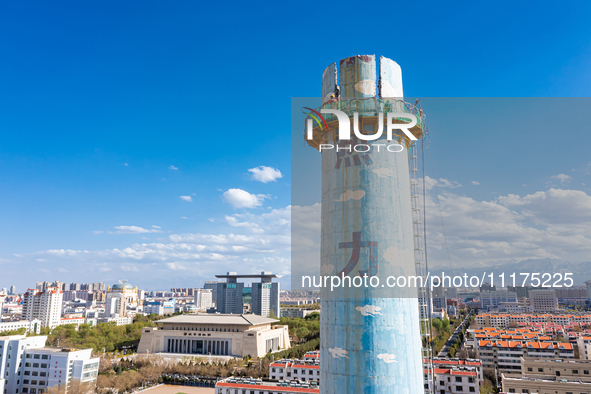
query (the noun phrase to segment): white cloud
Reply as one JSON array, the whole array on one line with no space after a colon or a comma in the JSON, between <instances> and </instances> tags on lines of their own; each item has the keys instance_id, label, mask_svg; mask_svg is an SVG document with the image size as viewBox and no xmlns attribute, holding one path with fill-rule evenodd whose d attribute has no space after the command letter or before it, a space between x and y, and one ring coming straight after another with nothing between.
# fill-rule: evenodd
<instances>
[{"instance_id":1,"label":"white cloud","mask_svg":"<svg viewBox=\"0 0 591 394\"><path fill-rule=\"evenodd\" d=\"M170 165L168 168L168 169L172 170L176 170L174 171L178 170L178 167L174 166L175 165Z\"/></svg>"},{"instance_id":2,"label":"white cloud","mask_svg":"<svg viewBox=\"0 0 591 394\"><path fill-rule=\"evenodd\" d=\"M281 172L277 169L271 167L263 166L258 167L249 169L248 170L252 175L252 179L258 181L265 183L275 181L279 178L283 178Z\"/></svg>"},{"instance_id":3,"label":"white cloud","mask_svg":"<svg viewBox=\"0 0 591 394\"><path fill-rule=\"evenodd\" d=\"M180 264L173 262L169 262L171 263L167 263L167 267L171 270L186 270L187 268Z\"/></svg>"},{"instance_id":4,"label":"white cloud","mask_svg":"<svg viewBox=\"0 0 591 394\"><path fill-rule=\"evenodd\" d=\"M105 232L102 230L97 230L92 232L95 234L100 234Z\"/></svg>"},{"instance_id":5,"label":"white cloud","mask_svg":"<svg viewBox=\"0 0 591 394\"><path fill-rule=\"evenodd\" d=\"M425 176L425 186L427 190L431 190L432 189L436 186L439 188L457 188L463 186L460 184L456 181L452 181L442 178L438 180L430 177L429 176ZM421 179L418 181L420 182L423 180Z\"/></svg>"},{"instance_id":6,"label":"white cloud","mask_svg":"<svg viewBox=\"0 0 591 394\"><path fill-rule=\"evenodd\" d=\"M156 225L152 225L152 228L159 229L161 229L161 227Z\"/></svg>"},{"instance_id":7,"label":"white cloud","mask_svg":"<svg viewBox=\"0 0 591 394\"><path fill-rule=\"evenodd\" d=\"M58 267L58 272L62 273L66 273L70 271L68 270L60 267L59 269Z\"/></svg>"},{"instance_id":8,"label":"white cloud","mask_svg":"<svg viewBox=\"0 0 591 394\"><path fill-rule=\"evenodd\" d=\"M190 196L180 196L180 200L181 199L184 201L188 202L192 202L192 197Z\"/></svg>"},{"instance_id":9,"label":"white cloud","mask_svg":"<svg viewBox=\"0 0 591 394\"><path fill-rule=\"evenodd\" d=\"M127 163L122 164L127 167L130 165Z\"/></svg>"},{"instance_id":10,"label":"white cloud","mask_svg":"<svg viewBox=\"0 0 591 394\"><path fill-rule=\"evenodd\" d=\"M117 226L113 227L117 230L115 233L133 234L152 233L161 233L162 231L158 229L154 228L155 229L147 229L137 226Z\"/></svg>"},{"instance_id":11,"label":"white cloud","mask_svg":"<svg viewBox=\"0 0 591 394\"><path fill-rule=\"evenodd\" d=\"M261 206L264 199L270 197L262 194L255 195L241 189L234 189L230 189L223 193L223 197L224 201L232 205L234 209L245 208L252 208L256 207Z\"/></svg>"},{"instance_id":12,"label":"white cloud","mask_svg":"<svg viewBox=\"0 0 591 394\"><path fill-rule=\"evenodd\" d=\"M476 181L471 181L471 184L474 185L480 185L480 182Z\"/></svg>"},{"instance_id":13,"label":"white cloud","mask_svg":"<svg viewBox=\"0 0 591 394\"><path fill-rule=\"evenodd\" d=\"M564 185L569 183L571 179L571 176L564 174L559 174L557 175L551 176L552 179L556 179L560 181L560 183Z\"/></svg>"}]
</instances>

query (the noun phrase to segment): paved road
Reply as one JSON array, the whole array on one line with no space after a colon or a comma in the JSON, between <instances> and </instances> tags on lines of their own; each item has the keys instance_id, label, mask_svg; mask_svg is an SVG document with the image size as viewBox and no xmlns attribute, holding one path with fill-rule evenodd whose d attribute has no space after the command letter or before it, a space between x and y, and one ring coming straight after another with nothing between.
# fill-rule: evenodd
<instances>
[{"instance_id":1,"label":"paved road","mask_svg":"<svg viewBox=\"0 0 591 394\"><path fill-rule=\"evenodd\" d=\"M457 339L457 337L459 333L467 322L469 318L472 315L473 311L473 309L465 318L462 322L454 331L441 350L438 354L437 357L448 357L448 351L449 349Z\"/></svg>"}]
</instances>

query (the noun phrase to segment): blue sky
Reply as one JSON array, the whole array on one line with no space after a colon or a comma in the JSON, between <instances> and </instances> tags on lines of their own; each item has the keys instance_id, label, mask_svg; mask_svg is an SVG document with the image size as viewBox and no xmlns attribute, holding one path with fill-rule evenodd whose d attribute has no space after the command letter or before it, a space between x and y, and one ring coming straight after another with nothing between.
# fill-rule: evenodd
<instances>
[{"instance_id":1,"label":"blue sky","mask_svg":"<svg viewBox=\"0 0 591 394\"><path fill-rule=\"evenodd\" d=\"M439 3L378 2L364 8L360 2L284 3L214 3L137 1L96 3L65 1L50 4L15 2L0 5L0 93L0 288L15 284L21 290L38 280L97 281L112 282L123 277L148 289L198 285L230 267L238 271L270 270L287 273L285 209L290 203L290 98L319 96L322 70L330 63L357 53L393 57L402 67L406 95L419 97L522 96L588 96L591 86L591 28L587 20L591 4L540 2L535 6L499 1L492 5L459 2L454 5ZM492 193L524 195L548 189L546 182L573 169L584 170L589 158L581 143L556 155L557 168L531 169L525 182L507 170L508 178L498 179L493 166L481 165L484 190L462 191L480 202L490 200ZM475 167L437 155L439 177L467 185ZM251 208L235 208L223 195L232 188L249 192ZM278 169L283 176L267 183L255 180L250 169L262 166ZM463 148L490 141L465 134ZM533 183L536 188L524 190L510 186ZM479 156L463 158L478 162ZM191 203L179 198L190 195ZM574 189L575 177L567 186Z\"/></svg>"}]
</instances>

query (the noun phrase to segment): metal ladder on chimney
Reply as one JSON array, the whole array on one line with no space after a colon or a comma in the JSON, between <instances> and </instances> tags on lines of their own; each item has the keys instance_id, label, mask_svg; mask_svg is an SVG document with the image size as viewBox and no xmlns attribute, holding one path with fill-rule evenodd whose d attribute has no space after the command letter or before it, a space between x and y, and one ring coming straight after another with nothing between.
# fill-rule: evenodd
<instances>
[{"instance_id":1,"label":"metal ladder on chimney","mask_svg":"<svg viewBox=\"0 0 591 394\"><path fill-rule=\"evenodd\" d=\"M418 167L417 142L408 148L412 214L413 228L414 250L416 274L426 280L427 276L427 268L426 249L424 233L425 225L424 212L421 208L421 203L423 203L422 189L419 184ZM434 379L432 338L431 313L432 311L431 304L431 297L430 290L427 283L423 283L424 286L418 288L418 298L422 347L421 352L423 364L425 393L435 394Z\"/></svg>"}]
</instances>

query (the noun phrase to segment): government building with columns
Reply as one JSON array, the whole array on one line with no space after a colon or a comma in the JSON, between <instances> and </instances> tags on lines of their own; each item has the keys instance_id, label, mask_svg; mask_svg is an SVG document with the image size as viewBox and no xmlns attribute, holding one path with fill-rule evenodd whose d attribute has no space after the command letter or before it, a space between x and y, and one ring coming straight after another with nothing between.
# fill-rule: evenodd
<instances>
[{"instance_id":1,"label":"government building with columns","mask_svg":"<svg viewBox=\"0 0 591 394\"><path fill-rule=\"evenodd\" d=\"M284 325L270 326L279 320L253 315L223 314L185 314L157 321L163 327L146 327L142 330L142 334L138 348L138 353L150 354L159 353L165 353L183 355L213 355L237 357L243 357L249 355L253 357L262 357L270 351L274 352L290 348L288 326Z\"/></svg>"}]
</instances>

